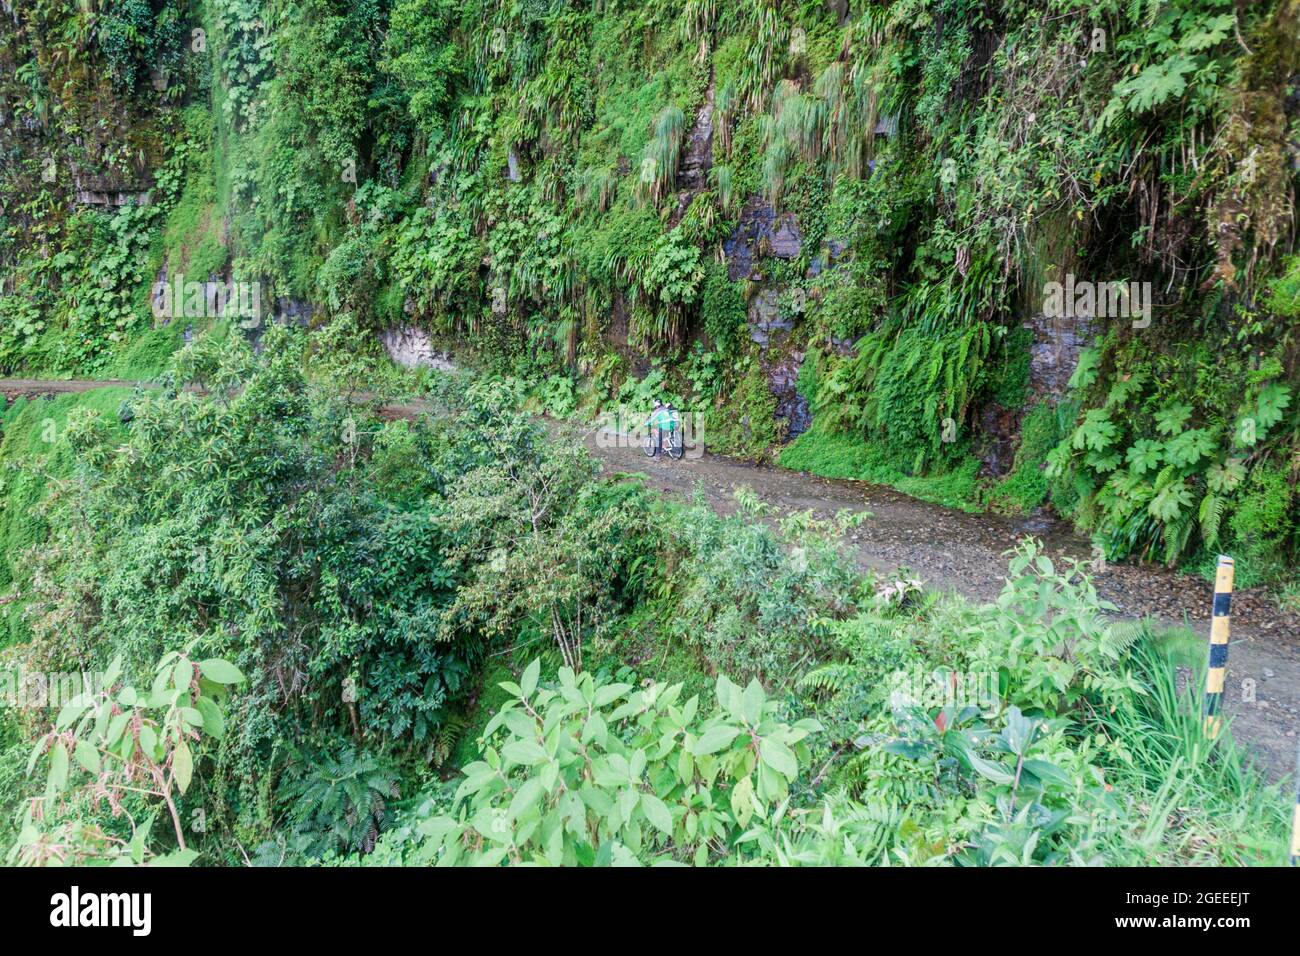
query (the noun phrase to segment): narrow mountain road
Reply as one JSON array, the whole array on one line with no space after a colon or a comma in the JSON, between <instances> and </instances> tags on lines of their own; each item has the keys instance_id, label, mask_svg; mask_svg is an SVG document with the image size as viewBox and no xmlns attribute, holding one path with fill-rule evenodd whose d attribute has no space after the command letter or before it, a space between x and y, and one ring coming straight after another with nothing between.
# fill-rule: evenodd
<instances>
[{"instance_id":1,"label":"narrow mountain road","mask_svg":"<svg viewBox=\"0 0 1300 956\"><path fill-rule=\"evenodd\" d=\"M979 601L993 601L1002 588L1007 563L1003 553L1027 534L1039 538L1052 558L1092 559L1091 542L1054 518L971 514L919 501L885 487L860 482L836 480L709 455L677 461L646 457L639 446L607 431L572 429L602 461L607 472L644 472L649 486L665 494L688 497L700 489L715 509L726 514L736 509L734 490L745 486L782 513L809 509L824 517L843 509L869 511L873 516L848 535L863 567L889 573L904 567L931 587L955 592ZM1261 588L1234 594L1231 644L1224 704L1236 739L1250 744L1263 771L1273 780L1295 772L1300 724L1300 617L1283 612ZM1207 639L1213 586L1201 579L1149 565L1111 564L1095 578L1100 596L1114 604L1124 618L1154 618L1163 625L1188 625Z\"/></svg>"},{"instance_id":2,"label":"narrow mountain road","mask_svg":"<svg viewBox=\"0 0 1300 956\"><path fill-rule=\"evenodd\" d=\"M747 486L781 513L809 509L825 517L842 509L869 511L873 516L849 535L863 567L885 572L905 568L934 588L952 591L980 601L994 600L1002 586L1006 563L1003 553L1027 534L1040 539L1051 557L1091 558L1091 543L1052 518L970 514L922 502L887 488L860 482L831 480L708 454L675 462L645 456L638 445L607 431L552 425L582 440L610 473L637 472L647 475L647 485L665 494L686 497L700 490L715 509L726 514L735 509L734 490ZM1295 771L1300 715L1300 617L1282 612L1264 591L1238 591L1233 600L1232 635L1225 702L1235 738L1250 745L1266 775L1277 780ZM1207 637L1212 588L1206 581L1148 565L1113 564L1095 577L1099 593L1126 617L1152 617L1167 625L1187 624ZM45 396L136 383L115 381L0 379L0 393L8 398ZM386 418L411 418L431 408L417 400L384 407Z\"/></svg>"}]
</instances>

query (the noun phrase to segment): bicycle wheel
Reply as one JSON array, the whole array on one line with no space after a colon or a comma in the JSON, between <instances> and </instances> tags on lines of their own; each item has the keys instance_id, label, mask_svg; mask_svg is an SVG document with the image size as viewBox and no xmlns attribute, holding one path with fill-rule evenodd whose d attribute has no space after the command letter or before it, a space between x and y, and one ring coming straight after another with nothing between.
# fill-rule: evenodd
<instances>
[{"instance_id":1,"label":"bicycle wheel","mask_svg":"<svg viewBox=\"0 0 1300 956\"><path fill-rule=\"evenodd\" d=\"M668 457L673 460L680 460L684 454L684 445L678 433L672 432L668 437L665 444L665 450Z\"/></svg>"},{"instance_id":2,"label":"bicycle wheel","mask_svg":"<svg viewBox=\"0 0 1300 956\"><path fill-rule=\"evenodd\" d=\"M643 450L647 457L653 457L656 453L656 443L654 434L652 433L646 436L643 441Z\"/></svg>"}]
</instances>

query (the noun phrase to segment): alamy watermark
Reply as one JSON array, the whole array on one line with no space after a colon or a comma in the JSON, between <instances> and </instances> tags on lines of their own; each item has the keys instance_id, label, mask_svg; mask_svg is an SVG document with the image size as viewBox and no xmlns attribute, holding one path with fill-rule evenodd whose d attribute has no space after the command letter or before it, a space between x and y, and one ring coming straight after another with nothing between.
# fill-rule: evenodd
<instances>
[{"instance_id":1,"label":"alamy watermark","mask_svg":"<svg viewBox=\"0 0 1300 956\"><path fill-rule=\"evenodd\" d=\"M104 673L97 671L71 672L56 672L34 671L21 666L18 670L0 670L0 705L21 709L59 708L87 693L94 695L102 693L106 688Z\"/></svg>"},{"instance_id":2,"label":"alamy watermark","mask_svg":"<svg viewBox=\"0 0 1300 956\"><path fill-rule=\"evenodd\" d=\"M982 711L996 706L1000 700L998 674L991 671L954 671L942 669L929 671L920 666L896 670L887 677L890 707L895 710L911 707L920 707L927 710L952 706L960 709L971 705Z\"/></svg>"},{"instance_id":3,"label":"alamy watermark","mask_svg":"<svg viewBox=\"0 0 1300 956\"><path fill-rule=\"evenodd\" d=\"M645 448L647 439L656 441L659 437L650 423L653 413L649 410L620 406L615 409L602 412L596 420L595 442L599 448ZM705 450L701 425L701 417L698 413L678 410L676 414L677 420L674 442L680 443L685 458L697 459L703 456ZM664 449L668 446L669 434L666 430L662 437Z\"/></svg>"},{"instance_id":4,"label":"alamy watermark","mask_svg":"<svg viewBox=\"0 0 1300 956\"><path fill-rule=\"evenodd\" d=\"M1043 312L1049 318L1119 318L1132 319L1132 327L1136 329L1147 328L1151 323L1152 286L1150 282L1134 282L1077 280L1073 273L1068 273L1064 283L1054 281L1045 283L1043 290Z\"/></svg>"},{"instance_id":5,"label":"alamy watermark","mask_svg":"<svg viewBox=\"0 0 1300 956\"><path fill-rule=\"evenodd\" d=\"M223 281L187 281L181 272L171 279L157 282L152 289L151 306L155 319L237 317L242 328L258 328L262 317L261 282Z\"/></svg>"}]
</instances>

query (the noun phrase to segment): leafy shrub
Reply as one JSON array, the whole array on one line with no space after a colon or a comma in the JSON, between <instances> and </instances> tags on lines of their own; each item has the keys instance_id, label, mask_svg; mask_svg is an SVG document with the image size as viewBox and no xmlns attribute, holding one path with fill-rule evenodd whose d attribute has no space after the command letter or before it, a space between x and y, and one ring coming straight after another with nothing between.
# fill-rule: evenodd
<instances>
[{"instance_id":1,"label":"leafy shrub","mask_svg":"<svg viewBox=\"0 0 1300 956\"><path fill-rule=\"evenodd\" d=\"M158 857L155 863L188 865L198 854L187 847L180 803L194 779L197 747L205 740L222 738L226 721L220 702L231 686L244 683L244 677L235 666L217 658L196 662L176 651L161 656L148 692L125 683L121 658L115 658L102 675L102 687L88 686L61 706L53 728L39 739L27 765L29 775L39 762L47 766L44 795L27 805L18 839L9 851L8 860L28 865L106 861L142 863L149 855ZM169 853L159 854L149 846L152 823L165 808L175 840ZM98 810L104 803L119 826L107 830L78 816L78 809ZM124 821L125 833L114 833Z\"/></svg>"},{"instance_id":2,"label":"leafy shrub","mask_svg":"<svg viewBox=\"0 0 1300 956\"><path fill-rule=\"evenodd\" d=\"M721 676L716 683L717 702L709 716L702 715L698 697L681 701L681 685L666 687L651 682L640 689L627 682L609 682L561 668L556 688L539 688L540 663L533 661L516 684L504 685L512 697L485 728L481 759L467 765L450 811L432 815L416 824L415 846L405 856L408 863L500 865L504 864L595 865L689 861L700 865L746 854L745 844L756 839L750 824L760 824L786 799L806 752L802 740L818 726L810 720L787 724L756 681L742 689Z\"/></svg>"},{"instance_id":3,"label":"leafy shrub","mask_svg":"<svg viewBox=\"0 0 1300 956\"><path fill-rule=\"evenodd\" d=\"M837 531L867 516L861 514L835 523L818 521L808 513L797 513L782 520L776 530L753 518L762 507L751 494L737 493L745 519L722 519L698 505L681 513L671 527L670 544L684 553L677 566L684 584L674 595L672 631L681 639L700 648L711 669L777 684L789 679L798 660L821 655L825 638L818 621L850 613L854 605L859 578L852 561L836 538Z\"/></svg>"}]
</instances>

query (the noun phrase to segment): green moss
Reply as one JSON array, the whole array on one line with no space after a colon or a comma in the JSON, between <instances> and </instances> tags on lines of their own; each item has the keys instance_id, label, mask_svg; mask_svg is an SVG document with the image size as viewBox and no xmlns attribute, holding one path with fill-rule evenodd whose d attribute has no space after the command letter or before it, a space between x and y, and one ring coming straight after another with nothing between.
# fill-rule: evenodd
<instances>
[{"instance_id":1,"label":"green moss","mask_svg":"<svg viewBox=\"0 0 1300 956\"><path fill-rule=\"evenodd\" d=\"M499 685L503 682L515 681L517 677L503 662L485 670L482 687L465 730L461 733L447 761L451 767L460 768L477 759L479 751L477 742L488 722L511 696Z\"/></svg>"},{"instance_id":2,"label":"green moss","mask_svg":"<svg viewBox=\"0 0 1300 956\"><path fill-rule=\"evenodd\" d=\"M220 216L216 206L216 186L213 168L213 156L210 150L202 153L188 173L180 199L170 213L163 230L168 275L186 274L191 280L203 281L212 276L221 274L230 255L221 239L219 224Z\"/></svg>"},{"instance_id":3,"label":"green moss","mask_svg":"<svg viewBox=\"0 0 1300 956\"><path fill-rule=\"evenodd\" d=\"M816 422L810 429L797 437L795 441L782 450L777 460L781 466L793 470L803 471L829 478L861 479L868 466L869 445L860 438L845 433L833 432Z\"/></svg>"},{"instance_id":4,"label":"green moss","mask_svg":"<svg viewBox=\"0 0 1300 956\"><path fill-rule=\"evenodd\" d=\"M107 369L108 377L130 380L146 380L158 377L166 370L173 353L183 346L185 321L177 321L165 326L150 329L130 342Z\"/></svg>"},{"instance_id":5,"label":"green moss","mask_svg":"<svg viewBox=\"0 0 1300 956\"><path fill-rule=\"evenodd\" d=\"M709 449L726 454L738 455L758 460L767 458L780 440L781 424L776 415L776 400L769 387L768 381L760 362L752 358L746 371L724 405L709 410L706 417L704 439Z\"/></svg>"},{"instance_id":6,"label":"green moss","mask_svg":"<svg viewBox=\"0 0 1300 956\"><path fill-rule=\"evenodd\" d=\"M1245 492L1230 520L1231 537L1225 553L1232 554L1236 563L1237 586L1242 589L1279 578L1289 570L1285 555L1285 545L1292 529L1291 510L1293 495L1287 471L1280 467L1266 465L1256 468L1251 474Z\"/></svg>"},{"instance_id":7,"label":"green moss","mask_svg":"<svg viewBox=\"0 0 1300 956\"><path fill-rule=\"evenodd\" d=\"M0 420L0 594L7 592L15 579L15 572L23 550L44 540L46 533L45 523L31 511L46 495L52 481L70 476L72 465L69 450L61 440L69 415L76 409L88 409L115 421L122 402L130 397L132 390L125 388L106 388L49 399L20 399L7 408ZM0 646L23 639L26 631L21 618L21 605L16 602L0 607Z\"/></svg>"},{"instance_id":8,"label":"green moss","mask_svg":"<svg viewBox=\"0 0 1300 956\"><path fill-rule=\"evenodd\" d=\"M1047 455L1064 437L1056 407L1052 402L1044 401L1033 406L1021 423L1020 441L1011 471L990 490L989 501L993 506L1024 513L1031 511L1043 503L1048 494L1050 481L1043 470Z\"/></svg>"},{"instance_id":9,"label":"green moss","mask_svg":"<svg viewBox=\"0 0 1300 956\"><path fill-rule=\"evenodd\" d=\"M943 471L925 475L908 475L894 463L896 459L885 449L852 435L832 431L816 423L780 452L776 462L783 467L831 478L861 480L892 487L915 498L966 511L980 511L979 460L969 456L958 459L955 465Z\"/></svg>"},{"instance_id":10,"label":"green moss","mask_svg":"<svg viewBox=\"0 0 1300 956\"><path fill-rule=\"evenodd\" d=\"M1030 349L1033 339L1033 330L1022 326L1011 330L1005 337L996 361L990 364L988 390L991 400L1005 408L1018 408L1025 403L1028 393L1030 374Z\"/></svg>"},{"instance_id":11,"label":"green moss","mask_svg":"<svg viewBox=\"0 0 1300 956\"><path fill-rule=\"evenodd\" d=\"M706 277L704 281L701 312L704 329L717 348L726 355L738 346L747 321L746 309L740 283L729 280L725 265L710 260L706 268Z\"/></svg>"}]
</instances>

